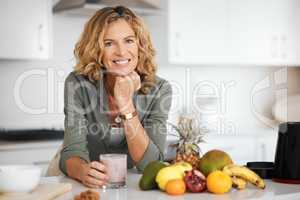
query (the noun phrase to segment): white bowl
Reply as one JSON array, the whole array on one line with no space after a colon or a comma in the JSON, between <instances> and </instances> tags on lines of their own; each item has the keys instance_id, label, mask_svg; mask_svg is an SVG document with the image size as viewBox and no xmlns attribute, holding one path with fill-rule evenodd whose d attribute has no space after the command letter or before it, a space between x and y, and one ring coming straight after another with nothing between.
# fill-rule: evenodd
<instances>
[{"instance_id":1,"label":"white bowl","mask_svg":"<svg viewBox=\"0 0 300 200\"><path fill-rule=\"evenodd\" d=\"M0 193L7 193L24 192L28 192L34 189L39 183L41 175L41 168L38 167L33 165L0 165Z\"/></svg>"}]
</instances>

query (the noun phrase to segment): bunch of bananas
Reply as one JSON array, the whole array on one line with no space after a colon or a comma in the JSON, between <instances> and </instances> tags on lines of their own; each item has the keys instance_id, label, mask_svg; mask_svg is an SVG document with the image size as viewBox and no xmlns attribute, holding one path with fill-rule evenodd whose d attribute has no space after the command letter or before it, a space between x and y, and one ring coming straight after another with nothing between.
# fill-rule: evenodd
<instances>
[{"instance_id":1,"label":"bunch of bananas","mask_svg":"<svg viewBox=\"0 0 300 200\"><path fill-rule=\"evenodd\" d=\"M223 168L223 172L230 176L232 179L233 187L240 190L246 188L247 182L249 182L258 187L259 188L263 189L265 188L265 184L264 180L260 177L254 172L248 168L244 166L240 166L233 164L229 165L228 165Z\"/></svg>"}]
</instances>

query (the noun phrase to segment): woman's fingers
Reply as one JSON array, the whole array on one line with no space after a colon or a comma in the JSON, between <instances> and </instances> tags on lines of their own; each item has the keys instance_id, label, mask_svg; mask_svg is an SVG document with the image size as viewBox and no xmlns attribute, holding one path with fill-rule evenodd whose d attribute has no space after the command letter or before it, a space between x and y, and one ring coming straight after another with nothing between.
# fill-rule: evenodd
<instances>
[{"instance_id":1,"label":"woman's fingers","mask_svg":"<svg viewBox=\"0 0 300 200\"><path fill-rule=\"evenodd\" d=\"M88 173L88 175L95 178L99 180L103 180L103 181L107 182L109 178L108 177L106 174L102 173L97 170L93 169L90 169Z\"/></svg>"},{"instance_id":2,"label":"woman's fingers","mask_svg":"<svg viewBox=\"0 0 300 200\"><path fill-rule=\"evenodd\" d=\"M135 90L136 90L140 89L141 85L141 82L139 74L135 71L132 72L128 75L130 78L134 85Z\"/></svg>"},{"instance_id":3,"label":"woman's fingers","mask_svg":"<svg viewBox=\"0 0 300 200\"><path fill-rule=\"evenodd\" d=\"M130 79L137 81L135 80L140 80L140 78L139 74L135 71L132 72L128 75L132 78Z\"/></svg>"},{"instance_id":4,"label":"woman's fingers","mask_svg":"<svg viewBox=\"0 0 300 200\"><path fill-rule=\"evenodd\" d=\"M108 181L108 178L105 165L100 162L94 161L90 163L90 167L91 167L88 172L89 175L96 178L97 179L101 180Z\"/></svg>"},{"instance_id":5,"label":"woman's fingers","mask_svg":"<svg viewBox=\"0 0 300 200\"><path fill-rule=\"evenodd\" d=\"M125 111L126 109L128 110L132 110L132 101L131 101L135 91L137 91L140 87L141 83L139 75L135 72L133 72L125 76L117 76L114 88L114 93L116 102L121 112Z\"/></svg>"},{"instance_id":6,"label":"woman's fingers","mask_svg":"<svg viewBox=\"0 0 300 200\"><path fill-rule=\"evenodd\" d=\"M105 165L99 162L95 161L94 161L89 164L91 167L91 168L95 169L104 173L106 173L106 169Z\"/></svg>"},{"instance_id":7,"label":"woman's fingers","mask_svg":"<svg viewBox=\"0 0 300 200\"><path fill-rule=\"evenodd\" d=\"M106 181L100 180L94 177L88 175L85 180L88 184L100 187L101 186L105 185L106 183Z\"/></svg>"},{"instance_id":8,"label":"woman's fingers","mask_svg":"<svg viewBox=\"0 0 300 200\"><path fill-rule=\"evenodd\" d=\"M83 184L87 186L88 187L94 188L98 188L106 184L108 180L108 175L107 177L105 165L102 164L102 163L95 161L92 162L86 165L86 169L84 170L84 174L81 180Z\"/></svg>"},{"instance_id":9,"label":"woman's fingers","mask_svg":"<svg viewBox=\"0 0 300 200\"><path fill-rule=\"evenodd\" d=\"M81 182L86 186L90 188L98 188L102 186L100 185L98 185L92 184L87 180L86 179L83 181Z\"/></svg>"}]
</instances>

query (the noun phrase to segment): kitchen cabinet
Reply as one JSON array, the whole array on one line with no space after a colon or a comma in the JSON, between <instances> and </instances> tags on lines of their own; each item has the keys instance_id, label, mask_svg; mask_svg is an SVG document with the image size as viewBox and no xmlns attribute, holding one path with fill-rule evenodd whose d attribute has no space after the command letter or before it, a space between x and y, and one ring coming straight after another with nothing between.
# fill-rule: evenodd
<instances>
[{"instance_id":1,"label":"kitchen cabinet","mask_svg":"<svg viewBox=\"0 0 300 200\"><path fill-rule=\"evenodd\" d=\"M52 53L52 0L28 0L24 1L14 0L0 0L0 24L1 28L0 35L0 59L47 59L51 57Z\"/></svg>"},{"instance_id":2,"label":"kitchen cabinet","mask_svg":"<svg viewBox=\"0 0 300 200\"><path fill-rule=\"evenodd\" d=\"M212 64L245 65L295 66L300 64L300 49L299 45L300 39L300 29L298 28L300 24L300 2L296 0L266 0L262 1L258 0L249 1L229 0L214 0L210 1L200 0L191 0L188 4L178 0L171 0L169 4L169 62L173 64Z\"/></svg>"},{"instance_id":3,"label":"kitchen cabinet","mask_svg":"<svg viewBox=\"0 0 300 200\"><path fill-rule=\"evenodd\" d=\"M262 65L281 66L296 65L300 64L300 48L298 48L300 30L295 28L299 22L300 3L296 0L266 0L262 1L258 0L247 1L229 0L229 38L231 55L230 55L229 59L236 63L247 64L257 64Z\"/></svg>"},{"instance_id":4,"label":"kitchen cabinet","mask_svg":"<svg viewBox=\"0 0 300 200\"><path fill-rule=\"evenodd\" d=\"M21 142L5 141L0 141L0 165L13 164L31 164L36 165L42 168L42 174L45 175L47 169L50 162L58 150L62 143L62 140L54 140L52 141L25 141Z\"/></svg>"},{"instance_id":5,"label":"kitchen cabinet","mask_svg":"<svg viewBox=\"0 0 300 200\"><path fill-rule=\"evenodd\" d=\"M225 53L227 45L227 23L228 21L227 0L212 0L208 1L204 0L190 0L188 3L181 0L171 0L169 3L169 46L169 62L173 64L185 64L190 63L194 64L205 63L222 63L227 57Z\"/></svg>"}]
</instances>

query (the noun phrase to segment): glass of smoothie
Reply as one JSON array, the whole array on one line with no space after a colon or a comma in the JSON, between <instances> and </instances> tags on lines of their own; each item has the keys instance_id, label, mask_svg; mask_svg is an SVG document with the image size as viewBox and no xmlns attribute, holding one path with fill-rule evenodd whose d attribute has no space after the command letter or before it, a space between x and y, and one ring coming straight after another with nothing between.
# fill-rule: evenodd
<instances>
[{"instance_id":1,"label":"glass of smoothie","mask_svg":"<svg viewBox=\"0 0 300 200\"><path fill-rule=\"evenodd\" d=\"M127 155L125 154L100 154L100 162L101 162L106 166L107 172L108 177L109 175L109 180L107 185L107 188L122 188L126 187L127 171Z\"/></svg>"}]
</instances>

